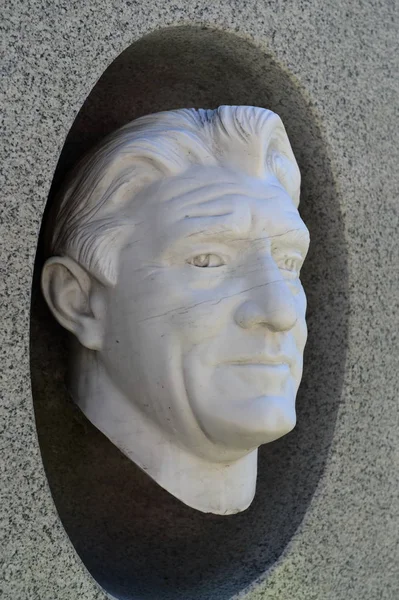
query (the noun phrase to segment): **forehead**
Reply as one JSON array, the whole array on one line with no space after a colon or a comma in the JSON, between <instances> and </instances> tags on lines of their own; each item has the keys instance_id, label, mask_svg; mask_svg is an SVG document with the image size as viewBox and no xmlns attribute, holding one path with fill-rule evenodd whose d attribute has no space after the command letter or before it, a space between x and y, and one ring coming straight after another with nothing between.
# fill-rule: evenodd
<instances>
[{"instance_id":1,"label":"forehead","mask_svg":"<svg viewBox=\"0 0 399 600\"><path fill-rule=\"evenodd\" d=\"M268 220L276 221L280 218L291 220L300 219L299 214L291 198L275 176L270 175L262 179L221 167L212 167L196 166L178 176L166 178L143 190L135 203L133 220L142 223L152 221L153 226L160 225L164 228L185 219L225 217L228 221L232 218L240 220L254 219L253 212L262 214Z\"/></svg>"}]
</instances>

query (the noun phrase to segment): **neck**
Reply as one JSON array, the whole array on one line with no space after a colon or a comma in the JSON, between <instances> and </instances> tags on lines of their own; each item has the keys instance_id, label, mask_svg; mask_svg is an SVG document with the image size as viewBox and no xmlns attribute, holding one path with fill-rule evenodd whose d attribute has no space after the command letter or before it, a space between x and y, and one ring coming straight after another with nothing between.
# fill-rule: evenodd
<instances>
[{"instance_id":1,"label":"neck","mask_svg":"<svg viewBox=\"0 0 399 600\"><path fill-rule=\"evenodd\" d=\"M188 506L204 512L224 515L233 514L245 510L252 502L255 492L257 469L257 449L233 462L211 462L194 454L180 445L145 416L136 405L125 396L110 379L105 369L97 359L97 354L80 348L73 352L74 359L70 371L70 390L74 400L88 419L104 434L130 459L161 486Z\"/></svg>"}]
</instances>

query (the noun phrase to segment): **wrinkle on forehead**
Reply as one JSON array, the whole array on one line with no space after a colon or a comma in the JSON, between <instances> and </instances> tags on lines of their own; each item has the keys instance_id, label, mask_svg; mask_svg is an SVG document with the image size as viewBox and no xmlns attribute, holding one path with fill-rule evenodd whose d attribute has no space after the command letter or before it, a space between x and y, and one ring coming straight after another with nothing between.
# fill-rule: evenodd
<instances>
[{"instance_id":1,"label":"wrinkle on forehead","mask_svg":"<svg viewBox=\"0 0 399 600\"><path fill-rule=\"evenodd\" d=\"M251 176L243 172L232 170L226 167L214 167L196 166L179 175L168 177L154 183L141 191L140 195L143 203L153 205L170 204L180 204L183 208L199 201L204 202L211 201L229 193L248 197L261 199L265 196L283 191L289 194L274 175L270 173L263 178Z\"/></svg>"},{"instance_id":2,"label":"wrinkle on forehead","mask_svg":"<svg viewBox=\"0 0 399 600\"><path fill-rule=\"evenodd\" d=\"M162 222L163 237L176 242L180 240L190 241L203 240L225 241L229 239L235 241L255 241L265 239L286 238L279 240L279 245L298 245L306 253L309 240L309 233L297 210L293 208L291 202L282 202L278 208L269 202L265 203L264 199L241 201L243 197L227 196L221 200L219 199L205 205L197 204L191 207L189 216L180 211L180 216L176 215L167 222ZM202 214L201 209L207 209ZM212 211L208 210L212 207Z\"/></svg>"},{"instance_id":3,"label":"wrinkle on forehead","mask_svg":"<svg viewBox=\"0 0 399 600\"><path fill-rule=\"evenodd\" d=\"M205 236L223 234L242 235L242 237L270 237L283 235L285 231L302 228L307 232L306 226L301 219L292 199L287 191L275 177L270 174L265 180L225 168L195 167L181 175L164 179L155 183L144 190L139 207L137 216L139 221L148 225L148 233L155 228L161 237L192 237L201 233Z\"/></svg>"},{"instance_id":4,"label":"wrinkle on forehead","mask_svg":"<svg viewBox=\"0 0 399 600\"><path fill-rule=\"evenodd\" d=\"M177 204L184 208L196 203L201 204L213 201L229 194L237 196L244 196L256 198L262 198L262 193L261 186L257 185L259 182L254 180L241 174L237 175L226 169L213 170L205 169L194 176L181 176L168 179L163 182L159 186L150 202L163 203L167 203L170 205Z\"/></svg>"},{"instance_id":5,"label":"wrinkle on forehead","mask_svg":"<svg viewBox=\"0 0 399 600\"><path fill-rule=\"evenodd\" d=\"M220 235L235 238L252 238L254 242L258 239L267 238L271 240L284 237L288 239L301 241L305 247L309 241L309 232L298 213L294 219L286 219L283 212L274 218L266 219L258 215L254 217L253 212L246 206L244 211L237 211L233 210L227 213L213 216L199 216L191 217L185 220L181 220L176 223L176 231L184 231L185 238L192 238L196 236L210 237Z\"/></svg>"}]
</instances>

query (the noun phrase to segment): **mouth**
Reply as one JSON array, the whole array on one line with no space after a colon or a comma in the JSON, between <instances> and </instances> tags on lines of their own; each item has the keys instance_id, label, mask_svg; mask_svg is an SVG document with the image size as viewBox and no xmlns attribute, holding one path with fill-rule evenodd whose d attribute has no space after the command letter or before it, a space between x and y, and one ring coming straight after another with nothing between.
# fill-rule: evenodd
<instances>
[{"instance_id":1,"label":"mouth","mask_svg":"<svg viewBox=\"0 0 399 600\"><path fill-rule=\"evenodd\" d=\"M278 368L285 367L289 368L292 362L288 357L284 356L277 356L275 357L265 357L243 358L233 361L232 361L227 364L234 366L243 366L260 367Z\"/></svg>"}]
</instances>

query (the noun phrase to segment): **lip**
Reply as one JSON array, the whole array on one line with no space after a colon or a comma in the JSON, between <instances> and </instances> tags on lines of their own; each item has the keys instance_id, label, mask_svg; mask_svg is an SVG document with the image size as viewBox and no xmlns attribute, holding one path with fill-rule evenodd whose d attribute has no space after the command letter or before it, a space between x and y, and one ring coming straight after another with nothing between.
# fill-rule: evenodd
<instances>
[{"instance_id":1,"label":"lip","mask_svg":"<svg viewBox=\"0 0 399 600\"><path fill-rule=\"evenodd\" d=\"M292 362L288 357L284 356L266 357L247 358L243 358L229 362L230 365L235 366L242 366L265 367L290 367Z\"/></svg>"}]
</instances>

